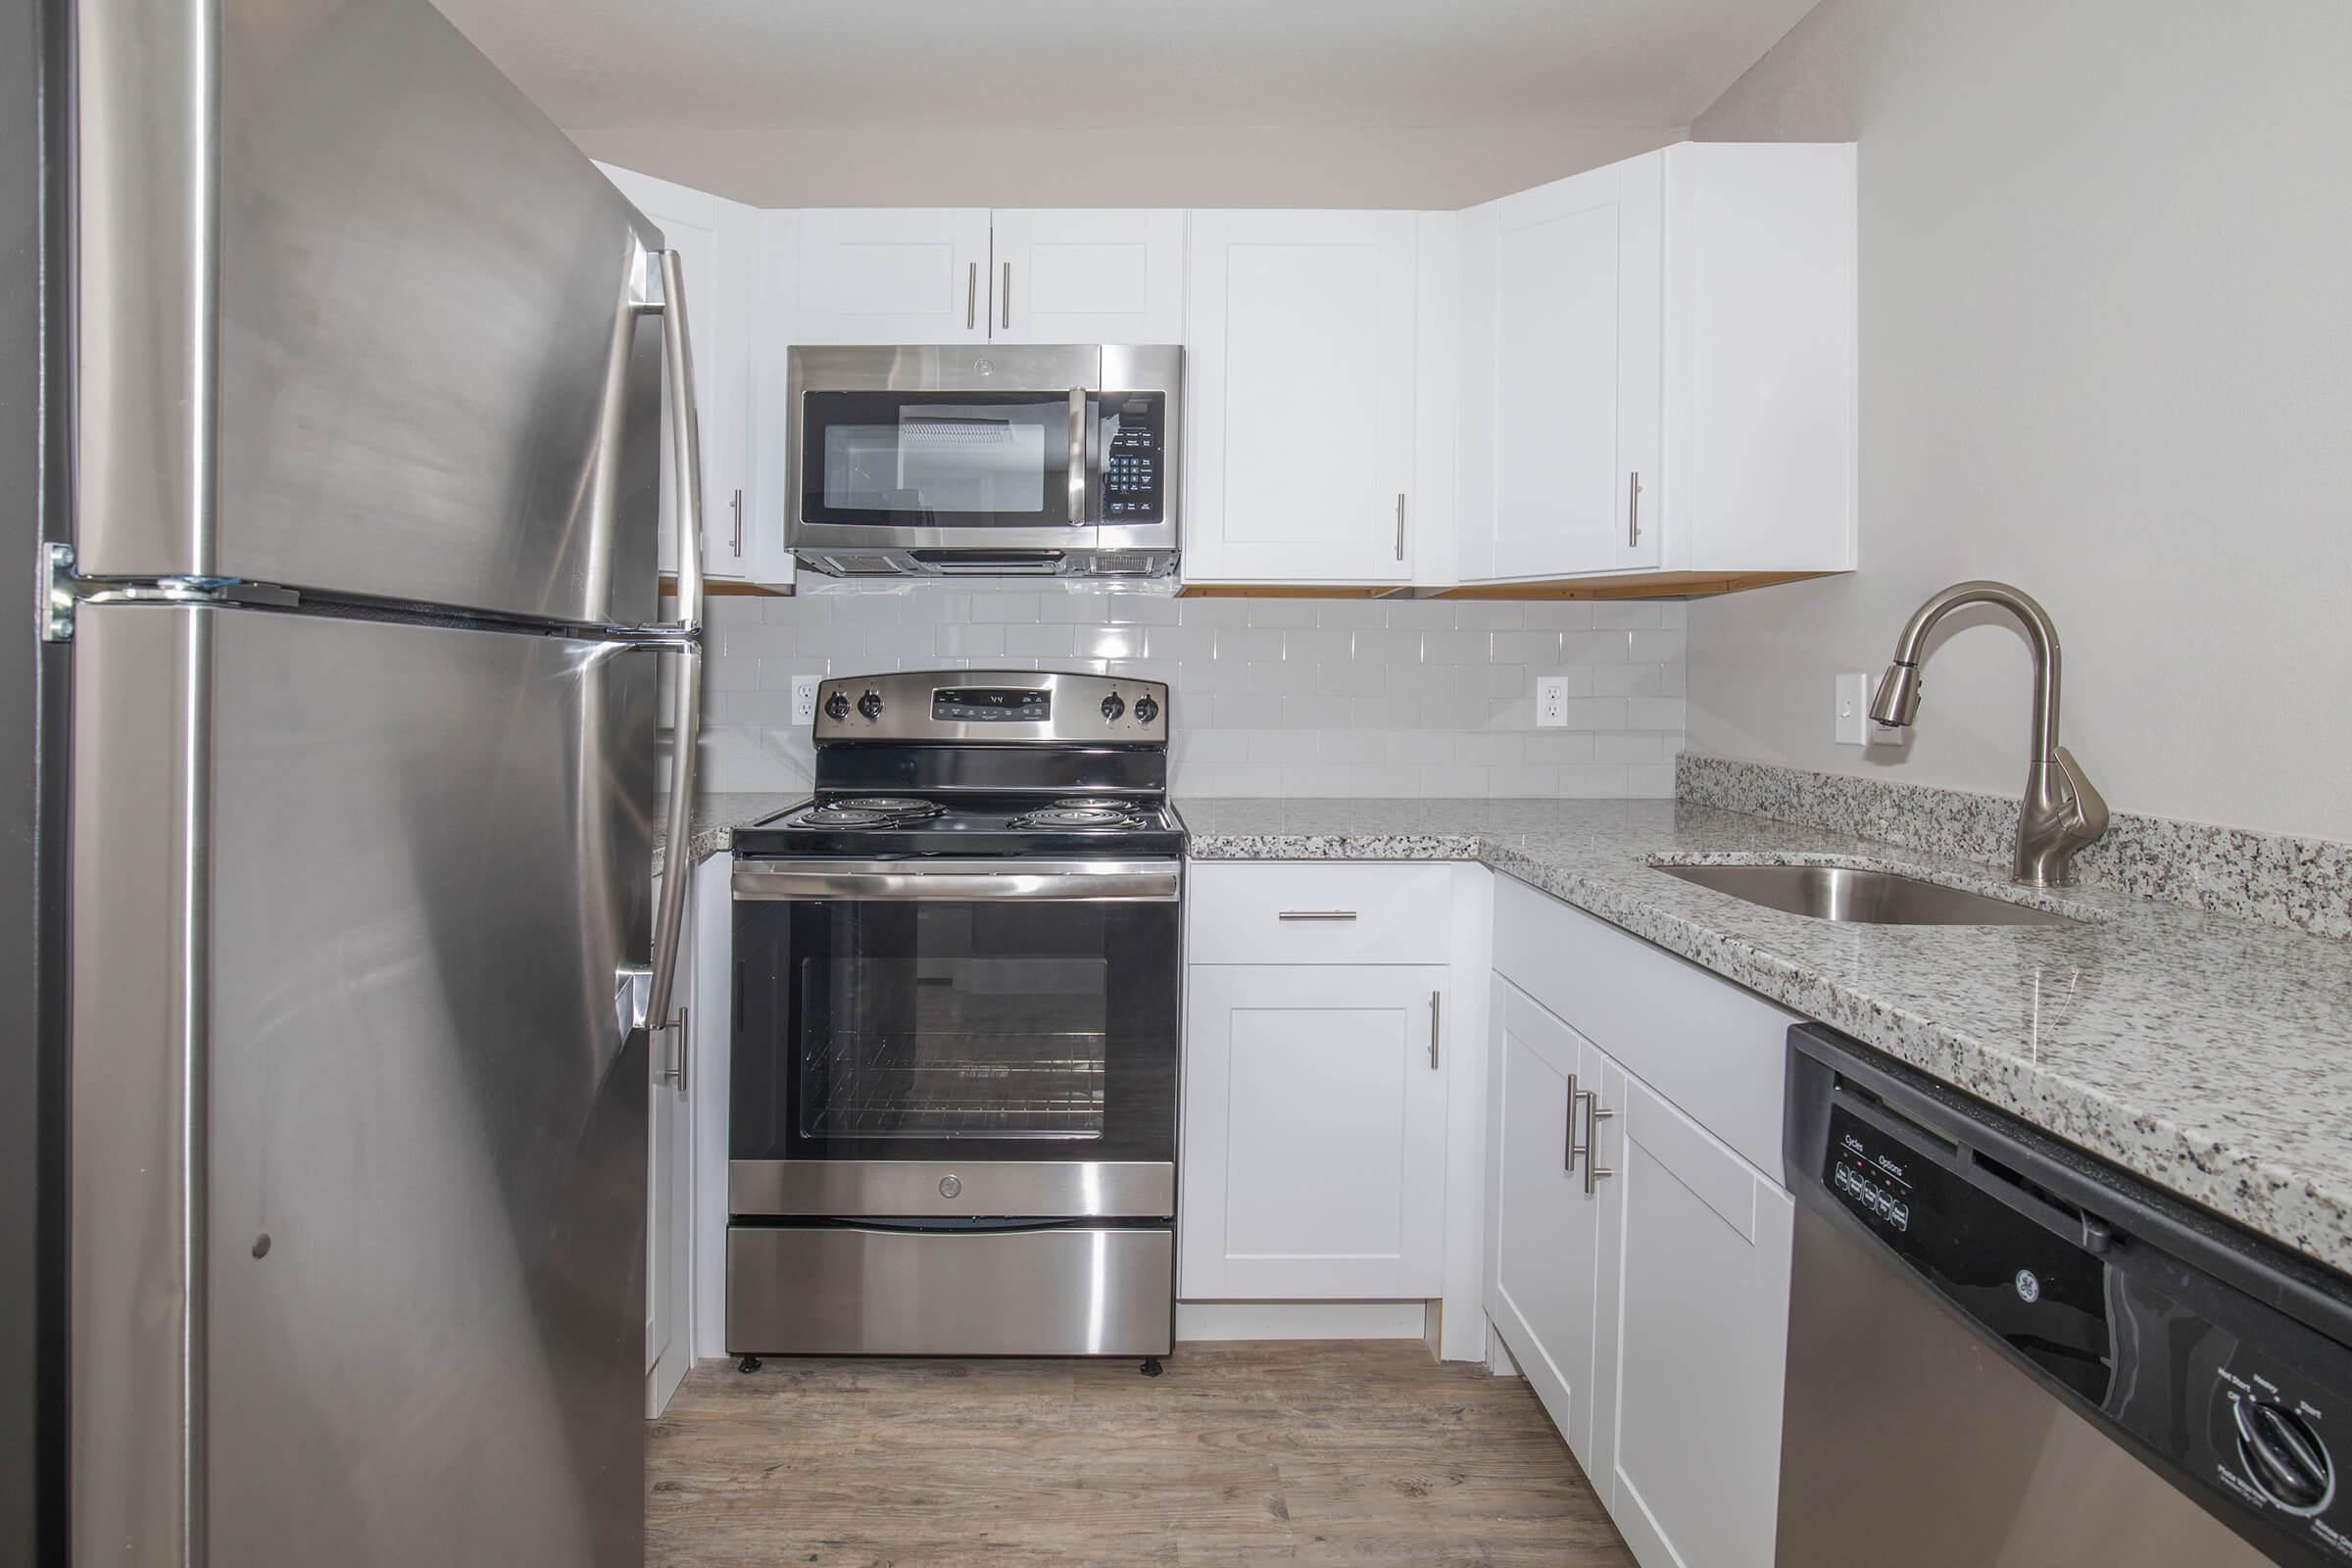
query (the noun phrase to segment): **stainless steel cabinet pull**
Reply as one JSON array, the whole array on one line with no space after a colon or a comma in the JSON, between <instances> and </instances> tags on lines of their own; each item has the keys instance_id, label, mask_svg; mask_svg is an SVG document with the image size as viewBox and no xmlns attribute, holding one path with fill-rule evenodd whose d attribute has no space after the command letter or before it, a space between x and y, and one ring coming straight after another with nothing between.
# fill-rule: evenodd
<instances>
[{"instance_id":1,"label":"stainless steel cabinet pull","mask_svg":"<svg viewBox=\"0 0 2352 1568\"><path fill-rule=\"evenodd\" d=\"M967 263L967 330L977 329L977 261Z\"/></svg>"},{"instance_id":2,"label":"stainless steel cabinet pull","mask_svg":"<svg viewBox=\"0 0 2352 1568\"><path fill-rule=\"evenodd\" d=\"M731 553L739 562L743 554L743 490L738 487L733 491L731 503L732 513Z\"/></svg>"},{"instance_id":3,"label":"stainless steel cabinet pull","mask_svg":"<svg viewBox=\"0 0 2352 1568\"><path fill-rule=\"evenodd\" d=\"M1433 990L1431 997L1431 1010L1430 1033L1428 1046L1429 1065L1434 1070L1440 1066L1440 1050L1442 992Z\"/></svg>"},{"instance_id":4,"label":"stainless steel cabinet pull","mask_svg":"<svg viewBox=\"0 0 2352 1568\"><path fill-rule=\"evenodd\" d=\"M1406 520L1405 516L1406 495L1400 492L1396 495L1396 517L1395 560L1401 562L1404 558L1405 534Z\"/></svg>"},{"instance_id":5,"label":"stainless steel cabinet pull","mask_svg":"<svg viewBox=\"0 0 2352 1568\"><path fill-rule=\"evenodd\" d=\"M1585 1164L1584 1192L1588 1196L1593 1196L1597 1179L1614 1176L1614 1169L1598 1167L1595 1158L1598 1121L1615 1117L1616 1112L1599 1106L1597 1091L1587 1090L1583 1094L1587 1106L1587 1135L1584 1149Z\"/></svg>"},{"instance_id":6,"label":"stainless steel cabinet pull","mask_svg":"<svg viewBox=\"0 0 2352 1568\"><path fill-rule=\"evenodd\" d=\"M1353 921L1358 917L1355 910L1284 910L1278 912L1278 919L1284 921Z\"/></svg>"},{"instance_id":7,"label":"stainless steel cabinet pull","mask_svg":"<svg viewBox=\"0 0 2352 1568\"><path fill-rule=\"evenodd\" d=\"M1641 490L1640 476L1638 470L1629 473L1628 548L1638 546L1641 535L1639 513Z\"/></svg>"},{"instance_id":8,"label":"stainless steel cabinet pull","mask_svg":"<svg viewBox=\"0 0 2352 1568\"><path fill-rule=\"evenodd\" d=\"M682 1005L664 1028L675 1036L672 1065L662 1070L659 1077L675 1084L678 1095L684 1099L688 1094L688 1064L690 1030L690 1009Z\"/></svg>"},{"instance_id":9,"label":"stainless steel cabinet pull","mask_svg":"<svg viewBox=\"0 0 2352 1568\"><path fill-rule=\"evenodd\" d=\"M1008 259L1002 266L1002 326L1007 330L1010 326L1010 299L1012 272L1012 265Z\"/></svg>"},{"instance_id":10,"label":"stainless steel cabinet pull","mask_svg":"<svg viewBox=\"0 0 2352 1568\"><path fill-rule=\"evenodd\" d=\"M1576 1131L1578 1103L1583 1097L1578 1085L1578 1075L1571 1073L1566 1078L1567 1095L1566 1100L1565 1131L1566 1153L1563 1168L1565 1173L1574 1174L1578 1157L1588 1152L1577 1141Z\"/></svg>"}]
</instances>

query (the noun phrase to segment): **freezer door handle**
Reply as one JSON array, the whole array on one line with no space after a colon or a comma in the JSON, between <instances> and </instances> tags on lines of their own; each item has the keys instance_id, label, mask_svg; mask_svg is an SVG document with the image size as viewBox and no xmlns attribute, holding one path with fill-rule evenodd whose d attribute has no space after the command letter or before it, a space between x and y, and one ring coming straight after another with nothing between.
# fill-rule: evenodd
<instances>
[{"instance_id":1,"label":"freezer door handle","mask_svg":"<svg viewBox=\"0 0 2352 1568\"><path fill-rule=\"evenodd\" d=\"M683 922L691 860L688 851L694 791L702 674L700 636L704 611L703 541L699 430L680 258L675 250L661 251L662 335L675 471L673 487L678 629L686 639L673 651L673 720L665 831L666 862L656 918L651 990L645 1016L666 1027Z\"/></svg>"}]
</instances>

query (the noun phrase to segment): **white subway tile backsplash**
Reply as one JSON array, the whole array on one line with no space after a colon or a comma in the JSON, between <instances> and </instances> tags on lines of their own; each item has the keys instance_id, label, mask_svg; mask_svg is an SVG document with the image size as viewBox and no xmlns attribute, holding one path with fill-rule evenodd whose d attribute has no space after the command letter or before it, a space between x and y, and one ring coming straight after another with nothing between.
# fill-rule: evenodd
<instances>
[{"instance_id":1,"label":"white subway tile backsplash","mask_svg":"<svg viewBox=\"0 0 2352 1568\"><path fill-rule=\"evenodd\" d=\"M809 776L808 730L791 723L789 688L794 675L848 676L893 669L987 667L1085 670L1170 683L1175 791L1187 795L1489 796L1671 796L1683 726L1688 616L1682 604L1195 598L1092 590L892 587L710 601L707 717L707 744L725 758L726 787L799 789ZM1534 721L1535 675L1561 677L1568 685L1567 726L1540 729Z\"/></svg>"}]
</instances>

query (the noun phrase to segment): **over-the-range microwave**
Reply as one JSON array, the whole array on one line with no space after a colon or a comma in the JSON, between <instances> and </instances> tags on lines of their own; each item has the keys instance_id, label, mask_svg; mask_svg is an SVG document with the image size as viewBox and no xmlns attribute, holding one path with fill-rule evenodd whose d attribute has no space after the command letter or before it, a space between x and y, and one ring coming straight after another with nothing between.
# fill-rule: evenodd
<instances>
[{"instance_id":1,"label":"over-the-range microwave","mask_svg":"<svg viewBox=\"0 0 2352 1568\"><path fill-rule=\"evenodd\" d=\"M844 577L1013 576L1160 577L1173 572L1179 552L1182 350L1178 346L984 345L794 347L788 352L787 539L799 564L817 572Z\"/></svg>"}]
</instances>

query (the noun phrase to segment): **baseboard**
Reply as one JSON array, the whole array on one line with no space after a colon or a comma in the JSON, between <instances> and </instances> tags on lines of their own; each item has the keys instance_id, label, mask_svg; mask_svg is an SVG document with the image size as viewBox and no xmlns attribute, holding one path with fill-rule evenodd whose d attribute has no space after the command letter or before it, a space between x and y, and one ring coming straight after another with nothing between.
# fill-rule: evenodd
<instances>
[{"instance_id":1,"label":"baseboard","mask_svg":"<svg viewBox=\"0 0 2352 1568\"><path fill-rule=\"evenodd\" d=\"M1180 1342L1276 1340L1424 1340L1427 1329L1430 1303L1420 1300L1314 1300L1306 1301L1178 1301L1176 1308L1176 1339Z\"/></svg>"}]
</instances>

